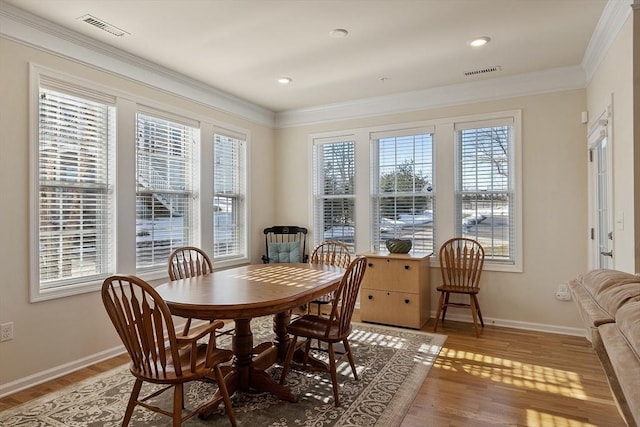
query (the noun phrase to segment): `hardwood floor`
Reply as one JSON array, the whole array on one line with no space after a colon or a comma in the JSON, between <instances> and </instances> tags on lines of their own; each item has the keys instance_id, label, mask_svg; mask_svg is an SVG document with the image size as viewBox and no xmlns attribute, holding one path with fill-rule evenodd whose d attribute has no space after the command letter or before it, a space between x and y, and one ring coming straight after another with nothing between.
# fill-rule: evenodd
<instances>
[{"instance_id":1,"label":"hardwood floor","mask_svg":"<svg viewBox=\"0 0 640 427\"><path fill-rule=\"evenodd\" d=\"M448 426L594 426L613 427L625 425L616 407L598 358L585 338L489 326L485 326L480 338L476 338L472 324L446 321L444 329L439 324L438 333L449 335L441 352L403 422L401 427ZM432 318L423 330L432 331Z\"/></svg>"},{"instance_id":2,"label":"hardwood floor","mask_svg":"<svg viewBox=\"0 0 640 427\"><path fill-rule=\"evenodd\" d=\"M480 338L476 338L472 324L447 321L444 328L439 327L438 333L447 334L448 338L436 362L402 423L402 427L461 426L591 426L616 427L625 425L617 410L598 359L585 338L486 326ZM4 398L0 399L0 411L7 409L62 388L127 362L127 357L123 355ZM432 320L422 329L428 332L432 330Z\"/></svg>"}]
</instances>

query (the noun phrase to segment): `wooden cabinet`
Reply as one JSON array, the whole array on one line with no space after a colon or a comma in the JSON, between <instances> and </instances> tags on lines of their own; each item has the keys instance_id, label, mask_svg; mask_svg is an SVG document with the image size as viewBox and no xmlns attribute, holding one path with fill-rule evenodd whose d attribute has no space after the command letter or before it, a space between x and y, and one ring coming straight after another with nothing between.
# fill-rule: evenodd
<instances>
[{"instance_id":1,"label":"wooden cabinet","mask_svg":"<svg viewBox=\"0 0 640 427\"><path fill-rule=\"evenodd\" d=\"M429 269L430 253L392 254L386 252L364 253L368 260L367 267L360 291L360 312L362 321L386 324L420 329L428 320L430 309L430 274Z\"/></svg>"}]
</instances>

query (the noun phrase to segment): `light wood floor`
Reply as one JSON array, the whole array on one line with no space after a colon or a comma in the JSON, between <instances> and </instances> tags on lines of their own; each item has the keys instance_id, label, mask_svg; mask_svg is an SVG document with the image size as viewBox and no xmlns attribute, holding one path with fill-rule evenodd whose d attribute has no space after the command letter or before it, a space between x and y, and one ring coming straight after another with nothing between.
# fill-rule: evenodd
<instances>
[{"instance_id":1,"label":"light wood floor","mask_svg":"<svg viewBox=\"0 0 640 427\"><path fill-rule=\"evenodd\" d=\"M592 426L615 427L625 425L618 413L599 362L587 340L583 338L489 326L485 327L480 338L476 338L471 324L447 321L444 328L440 327L437 332L448 335L448 339L403 422L401 427L450 426ZM0 399L0 411L5 410L128 362L127 356L120 356L10 396ZM433 319L423 330L431 332Z\"/></svg>"}]
</instances>

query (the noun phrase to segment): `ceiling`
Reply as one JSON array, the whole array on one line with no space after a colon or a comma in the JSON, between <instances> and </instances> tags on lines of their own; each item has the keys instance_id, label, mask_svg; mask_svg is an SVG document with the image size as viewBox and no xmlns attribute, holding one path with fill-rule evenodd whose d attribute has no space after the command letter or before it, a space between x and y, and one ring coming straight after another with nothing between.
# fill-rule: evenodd
<instances>
[{"instance_id":1,"label":"ceiling","mask_svg":"<svg viewBox=\"0 0 640 427\"><path fill-rule=\"evenodd\" d=\"M126 0L1 0L45 19L275 112L279 112L395 94L564 67L580 65L607 0ZM118 37L77 19L88 14L129 34ZM467 43L476 36L488 36L492 40L483 47L473 48ZM348 37L330 38L330 29L348 29ZM465 76L465 72L485 69L498 66L499 71ZM277 79L283 75L294 79L289 85L278 84Z\"/></svg>"}]
</instances>

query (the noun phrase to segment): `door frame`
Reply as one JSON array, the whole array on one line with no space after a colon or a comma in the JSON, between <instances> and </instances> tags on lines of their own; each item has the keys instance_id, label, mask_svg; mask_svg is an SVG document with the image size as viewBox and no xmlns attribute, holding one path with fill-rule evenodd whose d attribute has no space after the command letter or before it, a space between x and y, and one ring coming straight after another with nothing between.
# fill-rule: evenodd
<instances>
[{"instance_id":1,"label":"door frame","mask_svg":"<svg viewBox=\"0 0 640 427\"><path fill-rule=\"evenodd\" d=\"M606 268L614 268L613 240L614 236L613 193L613 145L611 135L611 107L609 106L600 116L590 128L588 139L588 207L589 214L588 223L589 230L588 257L589 269ZM606 182L601 186L600 165L604 166L604 170ZM601 146L606 150L603 163L599 157L602 153ZM612 252L611 256L602 255L603 252ZM601 214L601 207L606 210ZM603 197L607 199L602 201Z\"/></svg>"}]
</instances>

